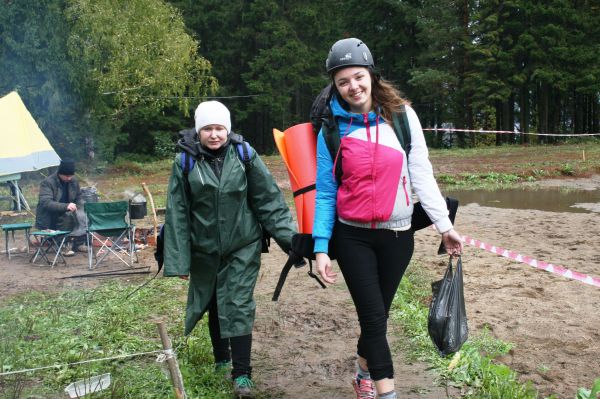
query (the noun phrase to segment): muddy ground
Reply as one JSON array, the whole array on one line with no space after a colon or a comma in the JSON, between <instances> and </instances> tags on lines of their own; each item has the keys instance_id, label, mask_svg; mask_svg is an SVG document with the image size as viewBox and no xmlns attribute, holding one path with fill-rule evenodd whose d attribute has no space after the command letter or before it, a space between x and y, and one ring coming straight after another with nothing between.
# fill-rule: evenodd
<instances>
[{"instance_id":1,"label":"muddy ground","mask_svg":"<svg viewBox=\"0 0 600 399\"><path fill-rule=\"evenodd\" d=\"M495 337L514 344L514 349L501 360L519 373L523 382L531 381L543 397L553 393L560 398L573 398L578 387L590 387L594 379L600 377L600 289L486 252L477 248L466 246L464 255L465 293L470 328L473 333L487 327ZM256 381L274 397L295 398L352 398L350 377L354 367L354 355L358 326L352 304L340 273L337 285L324 290L306 275L307 267L291 270L279 303L272 302L271 297L285 256L278 248L263 256L263 266L256 292L258 306L253 353ZM583 273L600 277L600 215L596 213L561 213L493 208L474 204L459 207L456 223L457 230L462 234ZM86 272L85 257L80 254L68 260L70 264L52 269L29 264L26 258L16 258L9 262L4 255L0 257L0 302L10 296L24 291L64 289L96 284L98 280L58 279L65 276ZM447 398L446 388L440 386L435 375L425 364L407 361L407 356L395 347L396 384L402 398ZM441 276L445 267L445 258L434 255L440 240L434 230L426 229L417 233L415 259L426 268ZM543 183L600 189L600 177ZM141 264L155 266L149 249L141 253ZM4 216L1 223L11 223ZM459 397L455 390L450 396ZM0 244L4 248L3 235Z\"/></svg>"}]
</instances>

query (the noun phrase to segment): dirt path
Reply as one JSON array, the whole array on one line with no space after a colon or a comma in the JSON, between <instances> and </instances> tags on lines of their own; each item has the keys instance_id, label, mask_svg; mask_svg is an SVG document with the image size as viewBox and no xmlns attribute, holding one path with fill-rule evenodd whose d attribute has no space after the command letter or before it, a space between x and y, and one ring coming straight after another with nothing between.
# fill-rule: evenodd
<instances>
[{"instance_id":1,"label":"dirt path","mask_svg":"<svg viewBox=\"0 0 600 399\"><path fill-rule=\"evenodd\" d=\"M465 291L470 328L473 333L487 327L495 337L514 344L510 354L500 360L518 372L523 382L531 381L542 397L555 394L557 398L573 398L579 387L591 387L593 381L600 376L600 289L516 262L467 245L464 257ZM279 303L270 302L274 284L285 259L280 252L265 256L263 273L257 289L260 310L257 325L256 363L257 375L274 392L283 392L283 397L317 397L325 393L334 398L352 398L348 380L353 368L357 323L350 299L342 281L324 291L306 275L307 268L291 270ZM600 234L600 215L596 213L560 213L531 210L516 210L467 205L459 208L456 227L462 234L589 275L600 277ZM395 360L400 397L411 398L444 398L446 394L423 364L407 364L402 353L396 353ZM434 255L439 243L438 234L427 229L417 233L415 258L431 271L442 275L447 258ZM590 189L600 189L600 176L587 179L545 181L540 185Z\"/></svg>"},{"instance_id":2,"label":"dirt path","mask_svg":"<svg viewBox=\"0 0 600 399\"><path fill-rule=\"evenodd\" d=\"M350 378L354 370L355 348L358 331L358 324L351 300L343 281L323 291L306 273L309 267L291 270L279 301L273 303L271 299L281 268L288 258L275 244L271 253L263 255L263 266L256 289L257 317L253 347L253 362L255 378L261 387L266 390L268 397L279 398L317 398L326 396L330 398L350 398L353 394ZM62 279L69 276L88 273L85 254L78 254L68 260L68 264L54 267L31 265L25 256L15 257L10 263L4 256L0 256L0 302L12 295L32 290L47 291L92 287L99 283L101 279ZM437 399L446 397L445 388L438 386L435 373L427 370L427 364L407 362L400 349L395 349L395 366L401 397ZM140 253L140 266L156 267L150 249ZM103 267L102 271L121 269L122 265L111 263ZM145 277L131 277L131 282L141 282ZM0 244L4 247L3 239Z\"/></svg>"},{"instance_id":3,"label":"dirt path","mask_svg":"<svg viewBox=\"0 0 600 399\"><path fill-rule=\"evenodd\" d=\"M254 358L256 376L274 397L293 398L351 398L354 393L350 383L355 367L356 344L359 332L357 317L349 294L342 280L324 290L307 274L308 266L298 269L292 268L278 302L272 302L271 298L281 269L287 258L279 251L263 256L263 268L257 289L258 315L255 331ZM427 370L427 365L419 362L409 362L399 349L395 349L394 361L397 389L401 398L424 398L437 399L446 397L445 389L437 385L435 373ZM397 347L392 339L391 347ZM337 279L343 279L340 272Z\"/></svg>"},{"instance_id":4,"label":"dirt path","mask_svg":"<svg viewBox=\"0 0 600 399\"><path fill-rule=\"evenodd\" d=\"M522 381L531 380L543 397L555 392L559 398L573 398L578 387L590 387L593 380L600 376L600 289L524 265L472 247L466 247L464 259L466 301L470 327L473 332L487 326L495 337L515 344L514 349L502 361L520 373ZM271 302L271 296L286 256L277 249L263 258L263 267L256 291L258 306L253 359L256 379L275 398L317 397L352 398L350 379L354 366L355 343L358 332L356 317L347 291L342 281L324 291L306 275L307 267L291 270L279 303ZM558 213L529 210L514 210L469 205L458 208L457 227L462 234L583 273L600 277L600 215L596 213ZM69 266L52 269L30 265L25 258L8 262L4 256L0 256L0 302L9 295L30 290L50 290L84 286L97 283L89 280L61 280L53 278L86 271L84 257L80 255L69 261ZM445 389L436 385L435 377L423 363L408 363L400 350L395 353L396 380L402 398L446 398ZM428 268L442 275L446 259L433 255L440 241L434 231L427 229L417 234L415 258ZM600 188L600 178L574 182ZM148 250L143 256L142 264L155 265ZM3 236L0 245L4 247Z\"/></svg>"},{"instance_id":5,"label":"dirt path","mask_svg":"<svg viewBox=\"0 0 600 399\"><path fill-rule=\"evenodd\" d=\"M513 350L501 360L520 374L522 381L531 380L543 397L555 393L560 398L574 398L578 387L590 388L594 379L600 376L600 289L516 262L473 247L466 247L464 258L465 294L470 328L480 330L486 325L494 336L515 345ZM457 227L461 233L491 244L596 277L600 276L600 234L600 214L559 213L525 210L510 210L469 205L459 209ZM442 272L443 263L431 256L421 255L416 256L428 267ZM417 239L422 248L431 247L433 232L427 232Z\"/></svg>"}]
</instances>

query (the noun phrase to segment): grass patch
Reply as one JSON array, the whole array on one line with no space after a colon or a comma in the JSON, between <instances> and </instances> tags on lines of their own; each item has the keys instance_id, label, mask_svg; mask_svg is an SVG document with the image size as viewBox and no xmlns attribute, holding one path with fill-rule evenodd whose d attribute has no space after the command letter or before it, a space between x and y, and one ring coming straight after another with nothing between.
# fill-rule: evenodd
<instances>
[{"instance_id":1,"label":"grass patch","mask_svg":"<svg viewBox=\"0 0 600 399\"><path fill-rule=\"evenodd\" d=\"M189 398L228 398L232 396L230 384L214 373L212 351L207 326L203 320L189 337L183 337L183 316L187 284L180 279L160 279L153 282L150 287L140 291L131 300L124 300L133 287L116 282L109 282L95 289L85 290L74 290L51 294L33 292L13 298L0 309L0 368L2 372L57 365L53 368L34 372L0 377L0 398L15 398L22 397L65 398L64 389L69 383L103 373L111 373L112 382L109 389L90 395L91 398L170 398L174 396L165 363L156 363L156 354L68 366L65 364L83 361L162 349L155 322L160 319L165 323L177 354L187 393Z\"/></svg>"},{"instance_id":2,"label":"grass patch","mask_svg":"<svg viewBox=\"0 0 600 399\"><path fill-rule=\"evenodd\" d=\"M531 181L531 179L515 174L507 173L488 172L484 173L464 173L456 175L439 174L436 178L439 183L445 187L452 188L472 190L480 189L489 190L505 189L515 187L524 181Z\"/></svg>"},{"instance_id":3,"label":"grass patch","mask_svg":"<svg viewBox=\"0 0 600 399\"><path fill-rule=\"evenodd\" d=\"M591 139L584 142L554 145L537 145L486 147L466 149L430 149L430 158L434 167L437 171L436 176L440 184L451 186L455 185L462 189L487 189L510 188L522 182L529 182L549 178L578 177L588 177L593 174L600 173L600 141Z\"/></svg>"},{"instance_id":4,"label":"grass patch","mask_svg":"<svg viewBox=\"0 0 600 399\"><path fill-rule=\"evenodd\" d=\"M529 384L524 385L519 382L516 373L504 365L494 362L494 358L507 353L511 349L511 345L495 339L485 330L477 334L471 330L469 339L463 346L458 355L443 358L439 356L430 339L427 328L428 304L430 300L431 291L430 284L433 278L423 272L423 268L413 264L403 281L395 297L391 312L391 319L402 326L404 334L408 337L410 343L407 347L415 357L425 361L432 365L449 384L460 388L463 397L470 398L503 399L507 398L518 399L534 399L538 397L537 392Z\"/></svg>"}]
</instances>

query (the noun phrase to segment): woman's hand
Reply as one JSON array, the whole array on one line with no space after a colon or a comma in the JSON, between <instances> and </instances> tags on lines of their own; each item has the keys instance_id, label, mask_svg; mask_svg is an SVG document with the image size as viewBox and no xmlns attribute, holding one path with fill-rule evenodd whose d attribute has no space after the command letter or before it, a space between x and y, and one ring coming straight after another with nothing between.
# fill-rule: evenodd
<instances>
[{"instance_id":1,"label":"woman's hand","mask_svg":"<svg viewBox=\"0 0 600 399\"><path fill-rule=\"evenodd\" d=\"M462 254L463 248L463 244L461 236L454 229L450 229L442 234L442 240L445 248L448 254L453 257L457 257Z\"/></svg>"},{"instance_id":2,"label":"woman's hand","mask_svg":"<svg viewBox=\"0 0 600 399\"><path fill-rule=\"evenodd\" d=\"M329 257L327 253L318 252L320 253L316 253L316 266L318 274L320 275L323 281L329 284L335 283L338 274L332 271L331 259Z\"/></svg>"}]
</instances>

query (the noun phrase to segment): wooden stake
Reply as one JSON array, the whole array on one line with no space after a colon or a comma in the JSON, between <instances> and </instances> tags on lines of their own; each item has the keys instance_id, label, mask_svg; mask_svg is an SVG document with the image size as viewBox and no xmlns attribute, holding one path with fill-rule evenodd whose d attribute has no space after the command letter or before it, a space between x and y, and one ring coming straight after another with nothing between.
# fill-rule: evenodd
<instances>
[{"instance_id":1,"label":"wooden stake","mask_svg":"<svg viewBox=\"0 0 600 399\"><path fill-rule=\"evenodd\" d=\"M145 182L142 182L142 186L144 191L147 195L151 206L152 216L153 214L154 234L154 242L156 246L157 244L158 230L158 221L155 207L152 195L149 190Z\"/></svg>"},{"instance_id":2,"label":"wooden stake","mask_svg":"<svg viewBox=\"0 0 600 399\"><path fill-rule=\"evenodd\" d=\"M582 155L583 161L586 161L585 154L585 150L582 150Z\"/></svg>"},{"instance_id":3,"label":"wooden stake","mask_svg":"<svg viewBox=\"0 0 600 399\"><path fill-rule=\"evenodd\" d=\"M168 336L164 323L158 321L157 325L160 337L162 342L163 348L168 357L167 358L167 362L171 378L175 393L176 399L183 399L187 398L184 387L183 383L183 379L175 355L172 351L172 347L170 339Z\"/></svg>"}]
</instances>

